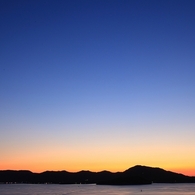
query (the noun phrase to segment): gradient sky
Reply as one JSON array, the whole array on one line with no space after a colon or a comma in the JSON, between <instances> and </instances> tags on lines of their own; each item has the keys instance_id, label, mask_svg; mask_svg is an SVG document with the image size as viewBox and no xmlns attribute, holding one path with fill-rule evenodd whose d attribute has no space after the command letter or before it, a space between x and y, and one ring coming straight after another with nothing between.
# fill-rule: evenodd
<instances>
[{"instance_id":1,"label":"gradient sky","mask_svg":"<svg viewBox=\"0 0 195 195\"><path fill-rule=\"evenodd\" d=\"M36 172L41 172L47 170L60 170L75 171L84 170L99 171L103 170L122 171L138 164L158 167L191 175L195 175L195 31L195 0L65 0L0 0L0 99L0 169L26 169Z\"/></svg>"}]
</instances>

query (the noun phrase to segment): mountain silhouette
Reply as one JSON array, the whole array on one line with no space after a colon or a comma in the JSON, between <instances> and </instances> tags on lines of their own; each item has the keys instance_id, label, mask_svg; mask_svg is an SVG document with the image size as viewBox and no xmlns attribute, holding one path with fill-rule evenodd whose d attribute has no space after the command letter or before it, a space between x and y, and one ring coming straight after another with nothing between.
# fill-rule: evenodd
<instances>
[{"instance_id":1,"label":"mountain silhouette","mask_svg":"<svg viewBox=\"0 0 195 195\"><path fill-rule=\"evenodd\" d=\"M80 171L75 173L64 171L47 171L40 173L34 173L30 171L20 170L22 171L8 170L0 170L0 183L44 183L67 184L88 184L111 185L138 185L142 184L163 183L195 183L195 177L188 176L169 171L159 168L150 167L138 165L135 166L128 169L123 172L118 172L114 173L107 171L96 172L86 171Z\"/></svg>"}]
</instances>

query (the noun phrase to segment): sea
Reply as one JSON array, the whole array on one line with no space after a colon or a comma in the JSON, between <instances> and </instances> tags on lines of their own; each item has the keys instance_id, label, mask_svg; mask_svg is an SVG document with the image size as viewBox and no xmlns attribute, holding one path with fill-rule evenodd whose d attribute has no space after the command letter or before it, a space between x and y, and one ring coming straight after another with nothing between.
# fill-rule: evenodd
<instances>
[{"instance_id":1,"label":"sea","mask_svg":"<svg viewBox=\"0 0 195 195\"><path fill-rule=\"evenodd\" d=\"M142 185L119 186L100 185L86 184L84 184L62 185L58 184L0 184L0 195L195 195L195 184L162 184Z\"/></svg>"}]
</instances>

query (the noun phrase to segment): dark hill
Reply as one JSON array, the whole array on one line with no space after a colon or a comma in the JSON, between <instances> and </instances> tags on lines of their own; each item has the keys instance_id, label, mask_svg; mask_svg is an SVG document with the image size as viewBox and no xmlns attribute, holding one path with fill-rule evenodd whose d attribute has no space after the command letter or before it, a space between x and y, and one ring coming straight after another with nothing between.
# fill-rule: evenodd
<instances>
[{"instance_id":1,"label":"dark hill","mask_svg":"<svg viewBox=\"0 0 195 195\"><path fill-rule=\"evenodd\" d=\"M195 177L191 177L176 173L164 170L160 168L155 168L137 165L123 172L114 173L107 171L98 172L82 171L74 173L65 171L48 171L41 173L33 173L29 171L16 171L10 170L0 171L0 183L46 183L67 184L73 184L77 183L86 184L91 184L93 183L105 185L135 185L140 184L163 183L195 183Z\"/></svg>"},{"instance_id":2,"label":"dark hill","mask_svg":"<svg viewBox=\"0 0 195 195\"><path fill-rule=\"evenodd\" d=\"M21 170L23 171L4 170L6 171L0 171L0 181L1 183L10 182L24 183L28 182L29 183L33 183L34 179L36 175L36 174L29 171Z\"/></svg>"},{"instance_id":3,"label":"dark hill","mask_svg":"<svg viewBox=\"0 0 195 195\"><path fill-rule=\"evenodd\" d=\"M163 169L159 168L155 168L151 167L137 165L123 172L126 175L136 176L139 175L140 177L145 178L149 180L154 183L188 183L195 182L195 177L191 177L169 171L167 171Z\"/></svg>"}]
</instances>

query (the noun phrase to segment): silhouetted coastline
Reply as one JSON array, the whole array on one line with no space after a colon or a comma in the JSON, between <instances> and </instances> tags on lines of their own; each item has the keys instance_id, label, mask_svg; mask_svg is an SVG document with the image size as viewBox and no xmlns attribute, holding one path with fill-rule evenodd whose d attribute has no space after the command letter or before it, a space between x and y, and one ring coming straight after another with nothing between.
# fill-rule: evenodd
<instances>
[{"instance_id":1,"label":"silhouetted coastline","mask_svg":"<svg viewBox=\"0 0 195 195\"><path fill-rule=\"evenodd\" d=\"M195 177L185 175L176 173L169 171L164 170L160 168L156 168L138 165L136 165L123 172L118 172L114 173L107 171L96 172L86 171L82 171L74 173L65 171L47 171L40 173L34 173L30 171L26 171L24 170L20 171L10 170L0 170L0 183L6 184L7 183L24 183L41 184L45 183L58 184L87 184L110 185L140 185L156 183L195 183Z\"/></svg>"}]
</instances>

